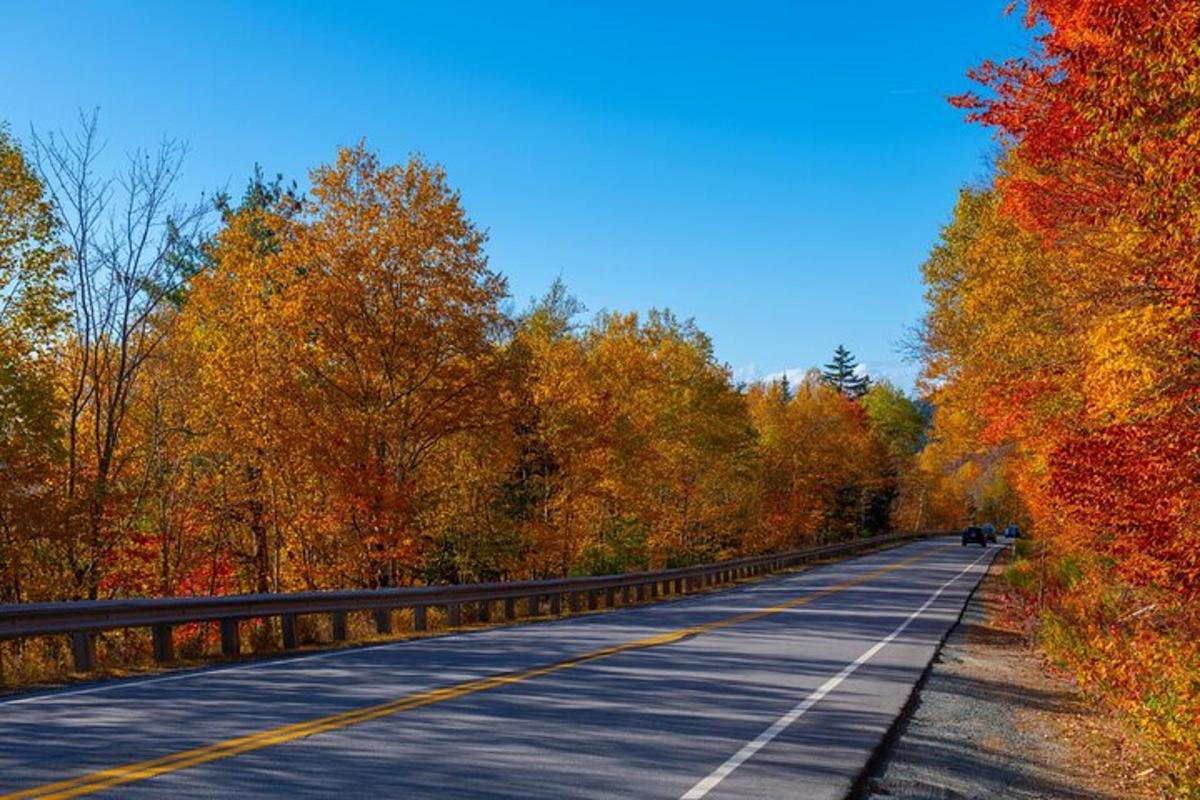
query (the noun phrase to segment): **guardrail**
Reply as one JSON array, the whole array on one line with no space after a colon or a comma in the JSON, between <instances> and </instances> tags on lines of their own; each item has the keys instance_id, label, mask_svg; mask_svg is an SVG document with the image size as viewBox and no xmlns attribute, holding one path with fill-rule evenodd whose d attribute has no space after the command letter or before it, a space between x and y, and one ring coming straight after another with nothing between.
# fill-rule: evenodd
<instances>
[{"instance_id":1,"label":"guardrail","mask_svg":"<svg viewBox=\"0 0 1200 800\"><path fill-rule=\"evenodd\" d=\"M656 571L561 579L362 590L172 598L157 598L0 605L0 640L63 634L70 636L75 670L82 672L96 668L95 634L104 631L133 628L151 628L155 661L164 662L173 660L173 626L214 621L220 624L221 652L225 657L241 654L240 621L279 616L284 650L298 646L296 619L300 615L331 614L333 641L347 641L347 615L352 612L373 612L376 631L385 635L393 632L392 611L411 608L412 630L426 631L428 607L443 607L448 628L459 627L463 605L475 604L479 622L491 621L492 604L502 604L505 621L519 618L518 601L524 601L526 617L540 616L545 606L551 616L561 614L564 600L571 611L607 609L672 595L679 595L791 567L809 561L933 535L939 532L889 534L791 551Z\"/></svg>"}]
</instances>

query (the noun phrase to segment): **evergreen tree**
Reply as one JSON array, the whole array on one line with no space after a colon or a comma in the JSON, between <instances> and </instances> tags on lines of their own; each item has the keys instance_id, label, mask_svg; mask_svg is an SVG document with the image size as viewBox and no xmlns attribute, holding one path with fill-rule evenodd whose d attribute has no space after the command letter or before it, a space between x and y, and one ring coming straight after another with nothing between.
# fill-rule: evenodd
<instances>
[{"instance_id":1,"label":"evergreen tree","mask_svg":"<svg viewBox=\"0 0 1200 800\"><path fill-rule=\"evenodd\" d=\"M790 402L794 396L789 379L785 371L777 382L781 391L781 398L784 403Z\"/></svg>"},{"instance_id":2,"label":"evergreen tree","mask_svg":"<svg viewBox=\"0 0 1200 800\"><path fill-rule=\"evenodd\" d=\"M853 355L844 346L839 345L836 349L831 363L825 365L821 375L821 380L844 395L851 398L860 398L869 390L871 385L870 379L866 374L861 375L857 374L858 365Z\"/></svg>"}]
</instances>

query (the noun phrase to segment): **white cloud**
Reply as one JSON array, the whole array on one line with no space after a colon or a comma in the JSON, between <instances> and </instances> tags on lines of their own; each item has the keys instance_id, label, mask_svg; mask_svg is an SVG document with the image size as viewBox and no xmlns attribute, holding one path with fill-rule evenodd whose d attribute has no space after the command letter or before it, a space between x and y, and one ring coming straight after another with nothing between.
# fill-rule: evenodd
<instances>
[{"instance_id":1,"label":"white cloud","mask_svg":"<svg viewBox=\"0 0 1200 800\"><path fill-rule=\"evenodd\" d=\"M785 376L789 383L794 386L802 382L806 374L810 368L792 367L784 370L768 374L762 378L762 382L771 383L778 381Z\"/></svg>"},{"instance_id":2,"label":"white cloud","mask_svg":"<svg viewBox=\"0 0 1200 800\"><path fill-rule=\"evenodd\" d=\"M742 366L731 369L732 379L735 384L744 382L749 383L757 381L759 376L759 372L757 367L753 362Z\"/></svg>"}]
</instances>

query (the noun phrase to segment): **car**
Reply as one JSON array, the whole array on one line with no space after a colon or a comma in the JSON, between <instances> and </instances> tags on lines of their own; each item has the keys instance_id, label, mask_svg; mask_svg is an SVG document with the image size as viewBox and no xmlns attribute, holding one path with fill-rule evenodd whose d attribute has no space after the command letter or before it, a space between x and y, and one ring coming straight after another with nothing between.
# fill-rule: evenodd
<instances>
[{"instance_id":1,"label":"car","mask_svg":"<svg viewBox=\"0 0 1200 800\"><path fill-rule=\"evenodd\" d=\"M987 547L987 538L983 528L976 525L971 525L964 529L962 536L962 545L966 546L971 543L978 543L980 546Z\"/></svg>"},{"instance_id":2,"label":"car","mask_svg":"<svg viewBox=\"0 0 1200 800\"><path fill-rule=\"evenodd\" d=\"M1016 539L1022 537L1022 533L1018 525L1011 524L1004 530L1004 538L1009 539Z\"/></svg>"},{"instance_id":3,"label":"car","mask_svg":"<svg viewBox=\"0 0 1200 800\"><path fill-rule=\"evenodd\" d=\"M997 539L995 528L991 523L987 523L981 526L987 540L989 542L996 543Z\"/></svg>"}]
</instances>

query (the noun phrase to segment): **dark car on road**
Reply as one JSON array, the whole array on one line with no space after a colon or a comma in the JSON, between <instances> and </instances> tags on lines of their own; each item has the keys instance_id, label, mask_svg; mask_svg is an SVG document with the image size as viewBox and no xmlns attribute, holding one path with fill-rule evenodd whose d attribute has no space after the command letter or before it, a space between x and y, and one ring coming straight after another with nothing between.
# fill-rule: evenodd
<instances>
[{"instance_id":1,"label":"dark car on road","mask_svg":"<svg viewBox=\"0 0 1200 800\"><path fill-rule=\"evenodd\" d=\"M964 529L962 536L962 545L965 546L972 543L977 543L981 546L987 547L987 538L983 527L973 525Z\"/></svg>"},{"instance_id":2,"label":"dark car on road","mask_svg":"<svg viewBox=\"0 0 1200 800\"><path fill-rule=\"evenodd\" d=\"M1022 534L1018 525L1009 525L1004 532L1004 537L1007 539L1012 539L1021 538Z\"/></svg>"},{"instance_id":3,"label":"dark car on road","mask_svg":"<svg viewBox=\"0 0 1200 800\"><path fill-rule=\"evenodd\" d=\"M994 525L987 523L981 526L987 541L993 543L997 542L997 537Z\"/></svg>"}]
</instances>

